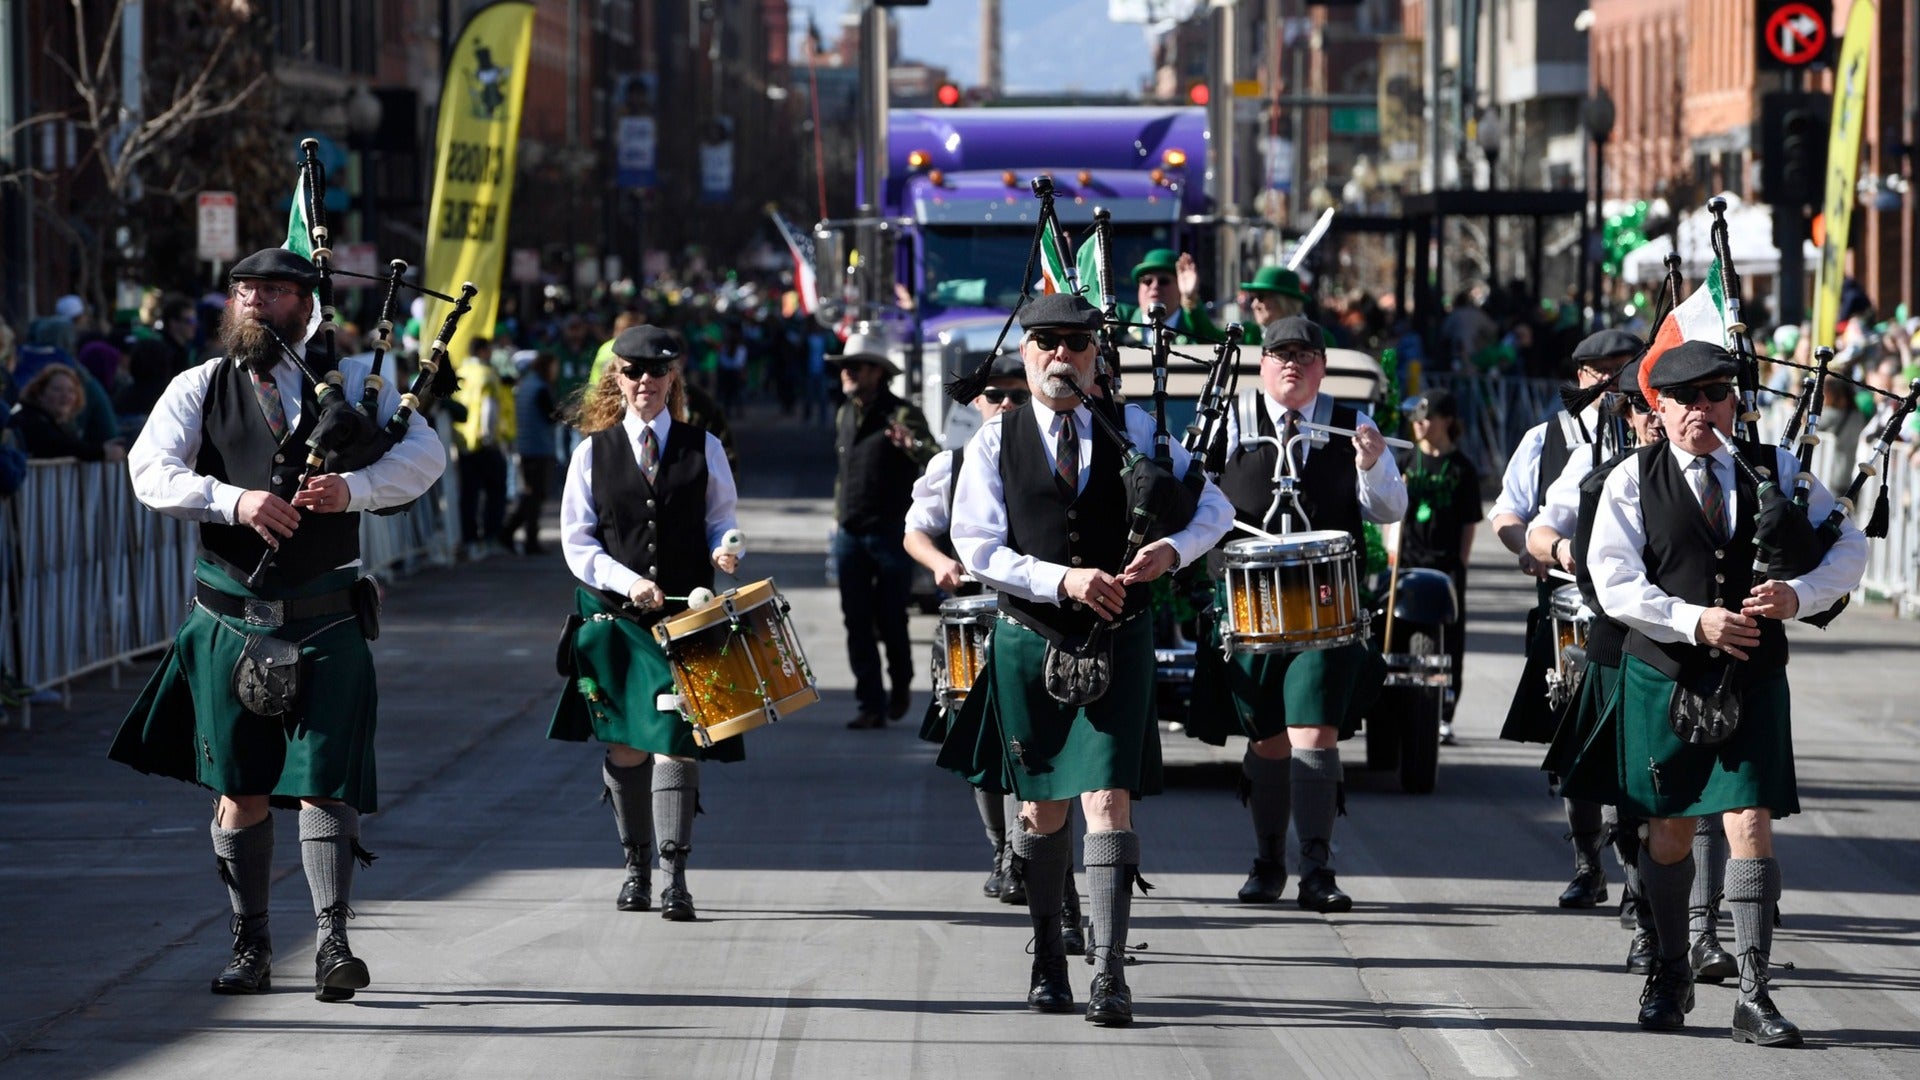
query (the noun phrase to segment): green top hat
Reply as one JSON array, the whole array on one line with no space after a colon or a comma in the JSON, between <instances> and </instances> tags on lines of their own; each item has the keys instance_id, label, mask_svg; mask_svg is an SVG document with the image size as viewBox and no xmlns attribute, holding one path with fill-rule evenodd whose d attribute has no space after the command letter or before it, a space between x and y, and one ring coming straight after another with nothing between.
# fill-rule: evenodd
<instances>
[{"instance_id":1,"label":"green top hat","mask_svg":"<svg viewBox=\"0 0 1920 1080\"><path fill-rule=\"evenodd\" d=\"M1283 267L1270 265L1259 267L1252 280L1239 283L1239 289L1250 292L1268 292L1302 301L1308 300L1297 273Z\"/></svg>"},{"instance_id":2,"label":"green top hat","mask_svg":"<svg viewBox=\"0 0 1920 1080\"><path fill-rule=\"evenodd\" d=\"M1136 282L1144 275L1150 272L1163 272L1177 277L1177 257L1175 252L1167 247L1148 250L1140 263L1133 268L1131 278Z\"/></svg>"}]
</instances>

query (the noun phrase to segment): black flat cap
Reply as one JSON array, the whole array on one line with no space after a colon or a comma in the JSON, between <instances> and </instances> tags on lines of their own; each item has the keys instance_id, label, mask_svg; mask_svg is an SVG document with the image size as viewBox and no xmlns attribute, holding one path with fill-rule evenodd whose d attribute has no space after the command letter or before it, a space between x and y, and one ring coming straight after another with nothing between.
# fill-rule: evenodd
<instances>
[{"instance_id":1,"label":"black flat cap","mask_svg":"<svg viewBox=\"0 0 1920 1080\"><path fill-rule=\"evenodd\" d=\"M1452 391L1443 387L1430 390L1411 402L1412 407L1409 412L1409 420L1420 420L1432 417L1453 418L1458 417L1458 403Z\"/></svg>"},{"instance_id":2,"label":"black flat cap","mask_svg":"<svg viewBox=\"0 0 1920 1080\"><path fill-rule=\"evenodd\" d=\"M1026 378L1025 366L1020 354L1016 352L1004 352L994 359L986 373L987 379L1012 378Z\"/></svg>"},{"instance_id":3,"label":"black flat cap","mask_svg":"<svg viewBox=\"0 0 1920 1080\"><path fill-rule=\"evenodd\" d=\"M1643 383L1656 390L1678 386L1704 379L1734 376L1738 370L1738 363L1731 353L1723 347L1708 341L1687 341L1658 354Z\"/></svg>"},{"instance_id":4,"label":"black flat cap","mask_svg":"<svg viewBox=\"0 0 1920 1080\"><path fill-rule=\"evenodd\" d=\"M682 355L683 350L679 336L668 329L643 324L626 329L617 336L613 345L613 354L622 359L632 361L660 361L676 359Z\"/></svg>"},{"instance_id":5,"label":"black flat cap","mask_svg":"<svg viewBox=\"0 0 1920 1080\"><path fill-rule=\"evenodd\" d=\"M237 262L229 272L229 281L266 279L291 281L308 289L316 287L320 280L320 273L312 262L299 254L283 248L270 248L258 251Z\"/></svg>"},{"instance_id":6,"label":"black flat cap","mask_svg":"<svg viewBox=\"0 0 1920 1080\"><path fill-rule=\"evenodd\" d=\"M1622 392L1633 394L1642 394L1639 375L1644 359L1636 358L1622 367L1617 378L1617 388Z\"/></svg>"},{"instance_id":7,"label":"black flat cap","mask_svg":"<svg viewBox=\"0 0 1920 1080\"><path fill-rule=\"evenodd\" d=\"M1018 317L1023 329L1029 331L1045 328L1069 328L1096 331L1101 325L1101 313L1081 296L1069 293L1052 293L1035 298L1020 309Z\"/></svg>"},{"instance_id":8,"label":"black flat cap","mask_svg":"<svg viewBox=\"0 0 1920 1080\"><path fill-rule=\"evenodd\" d=\"M1325 351L1325 333L1318 324L1304 316L1289 316L1267 324L1262 331L1262 351L1271 351L1287 345L1304 344L1318 351Z\"/></svg>"},{"instance_id":9,"label":"black flat cap","mask_svg":"<svg viewBox=\"0 0 1920 1080\"><path fill-rule=\"evenodd\" d=\"M1576 364L1586 364L1594 361L1632 356L1638 353L1646 346L1642 339L1627 331L1615 328L1599 330L1585 338L1573 350L1571 357Z\"/></svg>"}]
</instances>

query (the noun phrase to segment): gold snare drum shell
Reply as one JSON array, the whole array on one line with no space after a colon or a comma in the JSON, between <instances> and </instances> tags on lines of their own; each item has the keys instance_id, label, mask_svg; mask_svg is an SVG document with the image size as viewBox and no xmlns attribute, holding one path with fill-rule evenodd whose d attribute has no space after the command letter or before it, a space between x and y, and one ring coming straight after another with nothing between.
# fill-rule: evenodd
<instances>
[{"instance_id":1,"label":"gold snare drum shell","mask_svg":"<svg viewBox=\"0 0 1920 1080\"><path fill-rule=\"evenodd\" d=\"M1348 533L1324 530L1277 537L1234 541L1224 549L1228 603L1222 637L1231 652L1243 654L1305 651L1336 647L1365 639L1369 621L1359 602L1359 551Z\"/></svg>"}]
</instances>

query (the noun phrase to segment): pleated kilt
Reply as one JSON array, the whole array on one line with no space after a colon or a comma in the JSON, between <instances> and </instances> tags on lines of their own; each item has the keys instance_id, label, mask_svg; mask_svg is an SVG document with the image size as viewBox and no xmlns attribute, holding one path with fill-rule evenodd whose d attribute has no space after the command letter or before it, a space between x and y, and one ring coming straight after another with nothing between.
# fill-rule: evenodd
<instances>
[{"instance_id":1,"label":"pleated kilt","mask_svg":"<svg viewBox=\"0 0 1920 1080\"><path fill-rule=\"evenodd\" d=\"M1151 621L1141 616L1110 633L1112 682L1101 698L1083 707L1064 706L1046 693L1043 676L1046 641L1040 634L1003 616L994 626L983 671L960 709L952 715L936 762L984 790L1013 794L1026 801L1066 800L1092 790L1121 789L1140 797L1162 791L1162 760L1154 708L1155 667Z\"/></svg>"},{"instance_id":2,"label":"pleated kilt","mask_svg":"<svg viewBox=\"0 0 1920 1080\"><path fill-rule=\"evenodd\" d=\"M1555 585L1552 581L1537 584L1537 604L1527 613L1525 663L1500 734L1501 739L1509 741L1547 743L1553 739L1558 719L1547 698L1547 674L1555 669L1558 647L1550 615L1550 598Z\"/></svg>"},{"instance_id":3,"label":"pleated kilt","mask_svg":"<svg viewBox=\"0 0 1920 1080\"><path fill-rule=\"evenodd\" d=\"M346 614L299 620L274 629L218 615L195 603L111 744L108 757L138 770L196 783L228 796L270 795L275 806L292 807L302 798L337 799L366 814L378 810L374 743L378 693L370 651L354 615ZM243 709L233 691L233 670L248 637L260 633L299 643L307 665L306 685L297 708L288 716L265 718ZM322 595L350 588L360 575L355 568L330 571L296 588L256 592L216 564L202 559L195 567L196 580L232 597L286 600Z\"/></svg>"},{"instance_id":4,"label":"pleated kilt","mask_svg":"<svg viewBox=\"0 0 1920 1080\"><path fill-rule=\"evenodd\" d=\"M1766 807L1776 819L1799 811L1790 719L1790 689L1784 669L1768 673L1744 691L1742 723L1729 739L1713 747L1690 746L1673 734L1668 718L1673 682L1638 657L1626 656L1609 704L1602 706L1601 722L1574 761L1564 787L1569 796L1620 806L1622 813L1661 818L1692 817L1752 807Z\"/></svg>"},{"instance_id":5,"label":"pleated kilt","mask_svg":"<svg viewBox=\"0 0 1920 1080\"><path fill-rule=\"evenodd\" d=\"M572 634L571 669L547 732L550 739L569 741L595 740L664 755L725 763L745 759L743 735L717 741L711 749L702 749L694 738L692 725L677 712L657 709L657 698L676 690L672 668L650 629L634 619L615 616L615 610L595 589L576 589L577 612L584 620Z\"/></svg>"}]
</instances>

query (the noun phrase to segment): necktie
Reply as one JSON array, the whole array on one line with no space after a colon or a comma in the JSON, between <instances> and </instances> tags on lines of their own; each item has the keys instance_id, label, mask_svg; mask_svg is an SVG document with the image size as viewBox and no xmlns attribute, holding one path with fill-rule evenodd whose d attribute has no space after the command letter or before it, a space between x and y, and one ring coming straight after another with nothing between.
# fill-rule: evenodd
<instances>
[{"instance_id":1,"label":"necktie","mask_svg":"<svg viewBox=\"0 0 1920 1080\"><path fill-rule=\"evenodd\" d=\"M1701 474L1699 489L1702 511L1717 541L1724 542L1729 535L1728 510L1723 489L1716 472L1711 466L1711 457L1701 457L1696 459L1694 464Z\"/></svg>"},{"instance_id":2,"label":"necktie","mask_svg":"<svg viewBox=\"0 0 1920 1080\"><path fill-rule=\"evenodd\" d=\"M1060 423L1056 445L1056 481L1064 495L1070 498L1077 494L1079 464L1076 432L1073 414L1068 412L1057 414Z\"/></svg>"},{"instance_id":3,"label":"necktie","mask_svg":"<svg viewBox=\"0 0 1920 1080\"><path fill-rule=\"evenodd\" d=\"M255 391L262 411L275 438L284 438L288 427L284 404L275 381L270 373L250 370Z\"/></svg>"},{"instance_id":4,"label":"necktie","mask_svg":"<svg viewBox=\"0 0 1920 1080\"><path fill-rule=\"evenodd\" d=\"M659 463L659 451L657 438L653 428L649 426L644 429L640 450L640 463L650 484L655 480Z\"/></svg>"},{"instance_id":5,"label":"necktie","mask_svg":"<svg viewBox=\"0 0 1920 1080\"><path fill-rule=\"evenodd\" d=\"M1303 448L1292 441L1300 434L1299 427L1300 413L1290 409L1286 411L1282 441L1296 474L1303 466Z\"/></svg>"}]
</instances>

